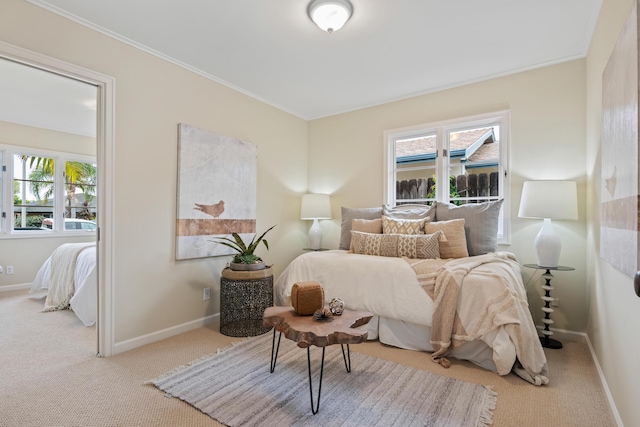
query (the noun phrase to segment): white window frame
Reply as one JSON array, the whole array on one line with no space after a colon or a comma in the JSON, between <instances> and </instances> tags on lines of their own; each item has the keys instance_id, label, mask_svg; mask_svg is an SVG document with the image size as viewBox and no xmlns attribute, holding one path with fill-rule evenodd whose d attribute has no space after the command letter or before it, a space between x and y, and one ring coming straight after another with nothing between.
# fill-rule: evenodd
<instances>
[{"instance_id":1,"label":"white window frame","mask_svg":"<svg viewBox=\"0 0 640 427\"><path fill-rule=\"evenodd\" d=\"M395 152L395 141L408 138L424 136L426 134L435 134L437 142L436 171L436 200L443 202L449 202L449 157L444 154L449 152L449 133L486 126L500 125L500 133L499 138L500 146L498 198L503 199L500 219L501 225L497 243L504 245L510 244L510 214L511 210L510 171L510 110L503 110L494 112L402 128L389 130L384 132L384 149L383 162L384 180L384 202L394 207L396 203L396 176L397 170Z\"/></svg>"},{"instance_id":2,"label":"white window frame","mask_svg":"<svg viewBox=\"0 0 640 427\"><path fill-rule=\"evenodd\" d=\"M82 230L67 230L64 226L64 215L66 191L64 184L64 168L58 167L68 161L91 163L96 164L96 158L92 156L63 152L8 145L0 145L0 158L2 162L2 186L0 193L2 195L0 208L2 225L0 233L0 239L15 238L41 238L79 235L80 236L95 235L96 231ZM53 229L45 230L14 230L14 221L13 214L14 208L13 197L14 167L13 163L14 155L23 155L54 159L54 189L53 210L54 214Z\"/></svg>"}]
</instances>

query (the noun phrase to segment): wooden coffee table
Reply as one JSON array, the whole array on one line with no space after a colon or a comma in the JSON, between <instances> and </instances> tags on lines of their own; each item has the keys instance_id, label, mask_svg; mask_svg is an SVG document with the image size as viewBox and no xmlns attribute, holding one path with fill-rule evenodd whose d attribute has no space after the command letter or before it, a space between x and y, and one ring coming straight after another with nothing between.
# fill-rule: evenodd
<instances>
[{"instance_id":1,"label":"wooden coffee table","mask_svg":"<svg viewBox=\"0 0 640 427\"><path fill-rule=\"evenodd\" d=\"M334 344L340 344L347 373L351 371L350 349L349 345L365 342L369 333L354 328L367 324L373 316L371 312L363 311L344 310L341 316L332 316L330 321L317 320L312 316L305 316L297 315L292 307L269 307L264 311L263 323L265 327L274 327L270 368L270 372L274 373L281 338L283 334L287 338L297 343L298 347L307 349L310 397L312 413L316 415L319 409L325 354L325 347ZM310 346L322 347L322 356L318 392L317 403L314 403L311 372ZM277 347L275 342L276 330L279 332ZM346 354L344 348L346 344L347 349Z\"/></svg>"}]
</instances>

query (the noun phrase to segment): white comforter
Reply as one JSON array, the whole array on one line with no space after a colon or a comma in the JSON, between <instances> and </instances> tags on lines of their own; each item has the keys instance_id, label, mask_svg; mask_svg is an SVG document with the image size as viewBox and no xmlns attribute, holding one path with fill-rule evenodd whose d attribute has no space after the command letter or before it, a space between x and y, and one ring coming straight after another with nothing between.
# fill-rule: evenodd
<instances>
[{"instance_id":1,"label":"white comforter","mask_svg":"<svg viewBox=\"0 0 640 427\"><path fill-rule=\"evenodd\" d=\"M91 326L96 322L97 310L97 280L96 257L96 249L95 245L89 246L82 250L77 257L75 267L75 271L73 272L75 289L74 294L70 301L70 307L85 326ZM51 282L51 256L43 264L37 274L30 291L32 292L44 289L49 289Z\"/></svg>"},{"instance_id":2,"label":"white comforter","mask_svg":"<svg viewBox=\"0 0 640 427\"><path fill-rule=\"evenodd\" d=\"M290 305L291 288L296 282L309 281L317 281L323 286L326 300L336 297L343 300L347 309L370 311L379 316L431 327L433 308L433 301L421 287L414 271L403 258L375 257L369 255L349 254L343 250L331 250L329 251L309 252L299 256L289 265L277 279L275 287L275 300L277 305ZM432 260L436 268L447 261L441 260Z\"/></svg>"}]
</instances>

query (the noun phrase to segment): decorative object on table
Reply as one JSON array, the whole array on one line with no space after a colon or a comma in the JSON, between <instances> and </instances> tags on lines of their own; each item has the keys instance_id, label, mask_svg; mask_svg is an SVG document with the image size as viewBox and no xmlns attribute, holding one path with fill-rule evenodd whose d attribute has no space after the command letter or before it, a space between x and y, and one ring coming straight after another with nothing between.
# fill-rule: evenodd
<instances>
[{"instance_id":1,"label":"decorative object on table","mask_svg":"<svg viewBox=\"0 0 640 427\"><path fill-rule=\"evenodd\" d=\"M324 321L330 321L334 318L330 309L325 307L325 308L320 309L316 310L313 314L315 320Z\"/></svg>"},{"instance_id":2,"label":"decorative object on table","mask_svg":"<svg viewBox=\"0 0 640 427\"><path fill-rule=\"evenodd\" d=\"M330 302L329 307L330 310L333 315L337 315L338 316L342 314L344 309L344 303L341 299L337 298L333 298Z\"/></svg>"},{"instance_id":3,"label":"decorative object on table","mask_svg":"<svg viewBox=\"0 0 640 427\"><path fill-rule=\"evenodd\" d=\"M256 232L257 168L257 147L253 144L224 135L184 124L178 124L178 173L176 239L176 255L177 260L228 255L232 253L229 249L211 242L210 237L227 235L234 232L244 237Z\"/></svg>"},{"instance_id":4,"label":"decorative object on table","mask_svg":"<svg viewBox=\"0 0 640 427\"><path fill-rule=\"evenodd\" d=\"M293 285L291 291L291 302L295 312L299 315L312 315L315 311L324 308L324 290L320 283L315 281L309 281L307 282L298 282Z\"/></svg>"},{"instance_id":5,"label":"decorative object on table","mask_svg":"<svg viewBox=\"0 0 640 427\"><path fill-rule=\"evenodd\" d=\"M638 132L639 120L638 41L637 3L635 0L602 74L601 167L600 211L600 234L599 239L600 257L632 279L640 268L640 222L638 200L640 194L639 169L639 136Z\"/></svg>"},{"instance_id":6,"label":"decorative object on table","mask_svg":"<svg viewBox=\"0 0 640 427\"><path fill-rule=\"evenodd\" d=\"M556 232L551 222L552 219L559 220L577 220L578 216L576 183L572 181L528 181L524 183L518 217L524 218L543 218L543 226L535 239L534 244L538 265L545 267L557 267L561 251L561 238Z\"/></svg>"},{"instance_id":7,"label":"decorative object on table","mask_svg":"<svg viewBox=\"0 0 640 427\"><path fill-rule=\"evenodd\" d=\"M308 6L308 14L311 20L321 29L329 33L339 30L350 18L353 12L353 7L349 0L312 0Z\"/></svg>"},{"instance_id":8,"label":"decorative object on table","mask_svg":"<svg viewBox=\"0 0 640 427\"><path fill-rule=\"evenodd\" d=\"M554 349L562 349L562 343L549 337L554 334L550 329L550 325L554 323L550 316L553 311L552 305L554 298L550 296L550 291L554 289L551 285L551 279L554 277L550 270L559 271L572 271L576 269L564 266L550 267L545 267L534 264L524 264L525 267L534 269L545 270L542 276L545 280L545 284L541 285L541 288L545 291L545 295L540 298L545 302L545 306L541 308L545 317L541 320L544 324L544 329L541 331L543 335L540 339L541 345L544 347Z\"/></svg>"},{"instance_id":9,"label":"decorative object on table","mask_svg":"<svg viewBox=\"0 0 640 427\"><path fill-rule=\"evenodd\" d=\"M262 318L264 311L267 307L273 306L273 274L271 266L260 270L246 271L237 271L227 267L221 272L220 291L220 332L224 335L235 337L243 337L259 335L267 332L272 328L263 326Z\"/></svg>"},{"instance_id":10,"label":"decorative object on table","mask_svg":"<svg viewBox=\"0 0 640 427\"><path fill-rule=\"evenodd\" d=\"M256 235L254 235L250 243L246 245L240 236L236 233L232 233L233 240L226 237L216 238L216 243L229 247L237 252L230 264L230 268L233 270L243 271L250 270L260 270L266 268L265 264L261 258L254 254L254 252L262 241L267 250L269 249L268 241L264 237L269 231L275 227L275 225L265 231L261 236L256 239Z\"/></svg>"},{"instance_id":11,"label":"decorative object on table","mask_svg":"<svg viewBox=\"0 0 640 427\"><path fill-rule=\"evenodd\" d=\"M310 228L308 236L310 248L312 250L320 250L322 243L322 230L318 222L321 219L331 219L331 213L330 196L327 194L306 194L302 196L301 207L301 220L313 220L313 224Z\"/></svg>"}]
</instances>

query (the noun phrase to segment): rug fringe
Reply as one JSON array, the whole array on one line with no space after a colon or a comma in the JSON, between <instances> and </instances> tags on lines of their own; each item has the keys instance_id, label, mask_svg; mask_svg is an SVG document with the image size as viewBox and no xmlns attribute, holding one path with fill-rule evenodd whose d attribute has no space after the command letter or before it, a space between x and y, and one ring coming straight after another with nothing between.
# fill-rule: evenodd
<instances>
[{"instance_id":1,"label":"rug fringe","mask_svg":"<svg viewBox=\"0 0 640 427\"><path fill-rule=\"evenodd\" d=\"M484 388L488 391L486 402L481 412L480 417L478 421L478 427L488 427L493 425L493 413L496 408L497 402L497 392L493 391L493 386L485 385Z\"/></svg>"}]
</instances>

